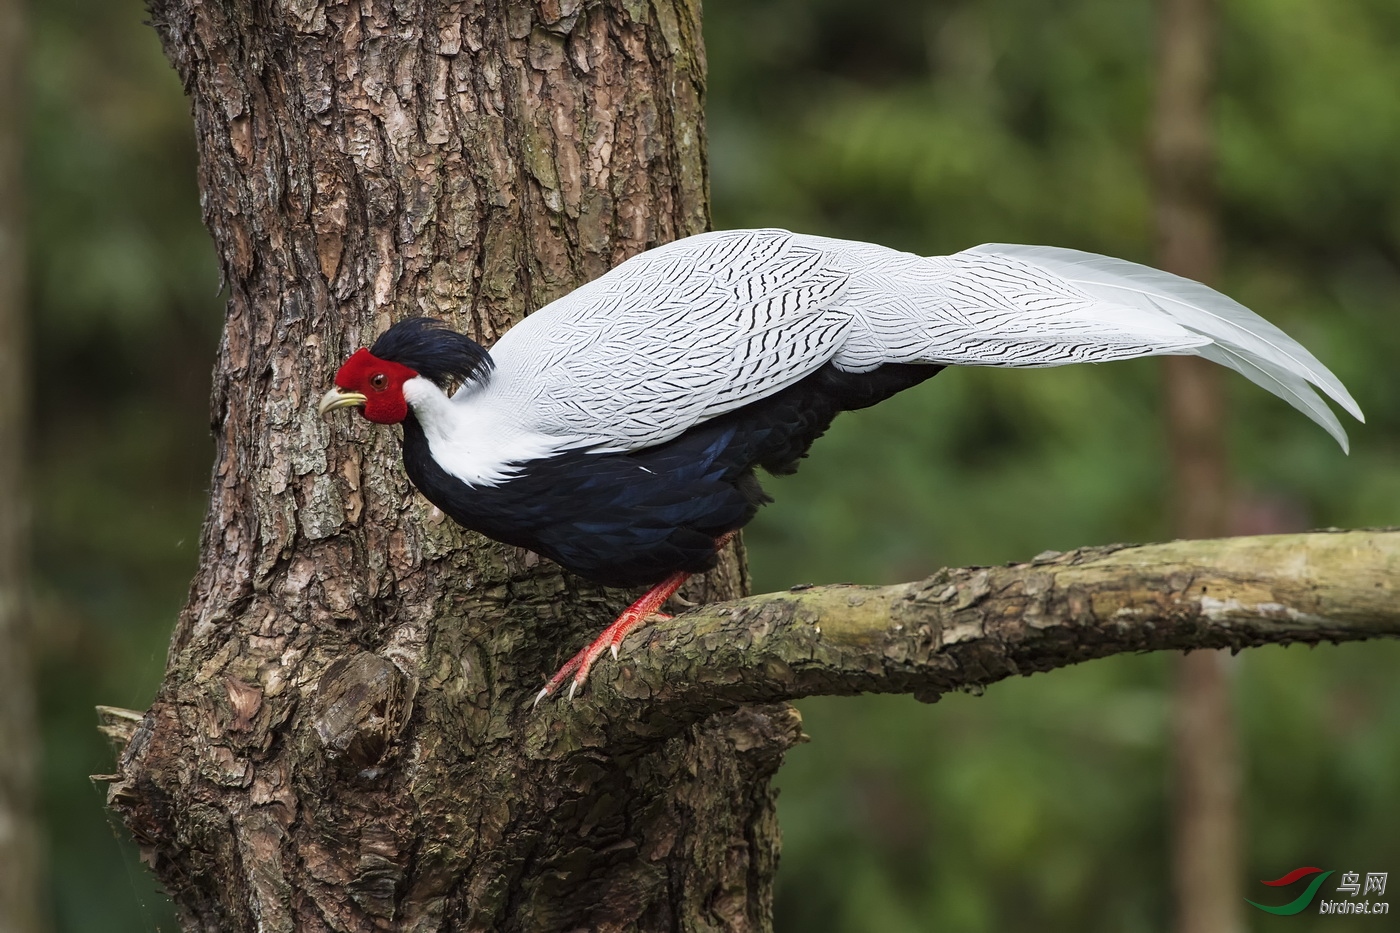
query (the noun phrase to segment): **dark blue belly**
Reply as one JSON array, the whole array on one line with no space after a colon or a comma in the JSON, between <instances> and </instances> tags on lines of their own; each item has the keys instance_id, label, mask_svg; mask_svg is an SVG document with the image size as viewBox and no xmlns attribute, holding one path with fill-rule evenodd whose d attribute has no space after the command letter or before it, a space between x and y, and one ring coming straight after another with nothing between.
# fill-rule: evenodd
<instances>
[{"instance_id":1,"label":"dark blue belly","mask_svg":"<svg viewBox=\"0 0 1400 933\"><path fill-rule=\"evenodd\" d=\"M566 453L523 465L519 475L496 486L470 487L446 473L431 457L422 428L411 415L404 423L404 462L410 480L431 501L460 524L495 539L540 553L579 575L611 587L650 585L677 571L700 572L714 566L714 539L749 522L767 499L753 472L758 466L772 473L790 473L839 411L866 407L937 373L937 366L889 365L867 374L849 374L828 366L782 392L694 427L666 444L621 454Z\"/></svg>"}]
</instances>

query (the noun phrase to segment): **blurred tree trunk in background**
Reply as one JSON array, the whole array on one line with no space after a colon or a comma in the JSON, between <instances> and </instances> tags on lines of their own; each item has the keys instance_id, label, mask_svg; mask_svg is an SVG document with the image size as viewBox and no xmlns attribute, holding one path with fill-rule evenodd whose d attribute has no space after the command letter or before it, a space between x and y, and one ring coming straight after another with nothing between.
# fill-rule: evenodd
<instances>
[{"instance_id":1,"label":"blurred tree trunk in background","mask_svg":"<svg viewBox=\"0 0 1400 933\"><path fill-rule=\"evenodd\" d=\"M38 897L39 853L34 781L38 754L31 667L32 647L28 592L28 537L29 505L23 467L28 446L28 359L27 308L24 281L22 148L23 135L23 0L0 0L0 932L33 933L41 928Z\"/></svg>"},{"instance_id":2,"label":"blurred tree trunk in background","mask_svg":"<svg viewBox=\"0 0 1400 933\"><path fill-rule=\"evenodd\" d=\"M396 431L352 417L323 422L315 403L344 357L404 315L439 315L488 344L524 315L646 248L708 228L699 7L692 0L468 3L421 0L231 4L156 0L151 17L193 103L203 205L230 293L211 406L217 453L199 570L172 639L164 684L127 744L109 795L191 930L748 930L768 927L778 839L770 777L801 729L786 705L751 706L691 725L609 702L607 661L578 702L530 703L546 676L626 604L521 550L492 543L443 521L405 482ZM688 595L708 601L743 591L742 566L731 557Z\"/></svg>"},{"instance_id":3,"label":"blurred tree trunk in background","mask_svg":"<svg viewBox=\"0 0 1400 933\"><path fill-rule=\"evenodd\" d=\"M1227 651L1194 651L1177 658L1174 705L1174 856L1177 933L1233 933L1241 929L1239 757ZM1216 218L1212 109L1217 53L1217 13L1215 0L1158 0L1158 46L1152 155L1156 194L1158 262L1166 270L1204 282L1215 280L1219 263L1219 235ZM1173 508L1175 534L1184 538L1215 538L1229 533L1230 492L1221 367L1193 356L1164 359L1167 420L1174 481Z\"/></svg>"}]
</instances>

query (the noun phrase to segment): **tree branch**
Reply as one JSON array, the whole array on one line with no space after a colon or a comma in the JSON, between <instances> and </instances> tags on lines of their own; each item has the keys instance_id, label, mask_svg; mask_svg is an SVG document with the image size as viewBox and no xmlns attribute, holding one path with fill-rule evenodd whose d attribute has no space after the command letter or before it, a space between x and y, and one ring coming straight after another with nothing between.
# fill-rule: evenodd
<instances>
[{"instance_id":1,"label":"tree branch","mask_svg":"<svg viewBox=\"0 0 1400 933\"><path fill-rule=\"evenodd\" d=\"M649 701L631 731L644 733L742 703L867 692L910 693L930 703L949 691L981 687L1009 676L1049 670L1119 653L1169 649L1240 648L1269 644L1336 642L1400 635L1400 531L1381 530L1233 538L1126 547L1087 548L1003 567L944 570L923 581L884 587L834 586L803 588L704 607L643 631L625 644L619 666L602 665L592 679L607 704L610 693ZM625 704L629 718L638 716L633 704Z\"/></svg>"}]
</instances>

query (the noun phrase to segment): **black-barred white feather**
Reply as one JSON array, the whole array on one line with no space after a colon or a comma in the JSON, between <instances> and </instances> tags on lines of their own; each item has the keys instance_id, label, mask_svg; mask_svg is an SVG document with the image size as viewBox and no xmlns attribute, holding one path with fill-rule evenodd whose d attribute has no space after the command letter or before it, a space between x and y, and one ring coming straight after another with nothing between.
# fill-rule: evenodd
<instances>
[{"instance_id":1,"label":"black-barred white feather","mask_svg":"<svg viewBox=\"0 0 1400 933\"><path fill-rule=\"evenodd\" d=\"M419 375L405 381L405 462L412 481L460 524L552 557L578 573L615 585L652 582L671 572L701 570L712 562L714 539L745 524L764 500L754 469L789 473L839 411L870 406L951 366L1041 367L1172 354L1201 356L1233 368L1307 413L1346 447L1346 434L1314 386L1359 419L1362 412L1337 378L1294 340L1241 305L1203 285L1135 264L1086 253L1043 247L985 245L947 257L923 257L867 244L767 230L738 230L694 236L642 254L537 312L510 330L490 351L423 318L402 322L386 332L370 353L402 364ZM450 399L443 390L454 379L463 383Z\"/></svg>"},{"instance_id":2,"label":"black-barred white feather","mask_svg":"<svg viewBox=\"0 0 1400 933\"><path fill-rule=\"evenodd\" d=\"M525 319L490 351L500 370L483 390L470 386L458 395L460 403L514 411L531 431L598 452L631 451L666 442L700 423L777 393L828 364L853 374L892 364L1042 367L1160 355L1199 355L1231 367L1295 405L1347 445L1340 423L1310 387L1315 384L1358 418L1362 412L1337 378L1301 346L1256 314L1207 286L1139 265L1079 251L989 244L947 257L923 257L869 244L769 230L737 230L698 235L644 253Z\"/></svg>"}]
</instances>

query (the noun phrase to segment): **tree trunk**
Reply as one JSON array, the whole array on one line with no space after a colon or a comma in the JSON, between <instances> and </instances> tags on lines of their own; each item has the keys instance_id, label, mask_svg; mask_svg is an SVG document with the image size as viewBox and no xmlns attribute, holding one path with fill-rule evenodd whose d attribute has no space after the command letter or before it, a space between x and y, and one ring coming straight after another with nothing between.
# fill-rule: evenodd
<instances>
[{"instance_id":1,"label":"tree trunk","mask_svg":"<svg viewBox=\"0 0 1400 933\"><path fill-rule=\"evenodd\" d=\"M0 920L0 929L9 933L36 933L41 927L38 886L40 857L34 782L38 752L31 670L32 642L28 609L28 503L23 465L28 447L28 366L27 305L25 292L22 176L24 31L21 0L0 0L0 750Z\"/></svg>"},{"instance_id":2,"label":"tree trunk","mask_svg":"<svg viewBox=\"0 0 1400 933\"><path fill-rule=\"evenodd\" d=\"M541 681L624 606L628 595L592 587L523 551L491 543L442 520L405 482L394 432L365 423L325 425L315 405L342 358L402 315L438 315L488 344L522 316L639 251L708 226L702 116L704 73L698 4L689 0L643 2L382 0L245 3L155 0L151 17L193 103L204 210L230 292L210 414L218 448L199 571L172 640L165 681L125 751L109 795L192 930L766 930L778 839L769 778L800 731L797 715L783 704L748 708L697 724L648 722L590 699L530 707ZM745 584L740 560L731 556L690 598L737 596Z\"/></svg>"},{"instance_id":3,"label":"tree trunk","mask_svg":"<svg viewBox=\"0 0 1400 933\"><path fill-rule=\"evenodd\" d=\"M1240 874L1239 752L1231 694L1230 657L1222 652L1195 651L1177 658L1173 704L1174 810L1173 856L1177 933L1230 933L1242 929ZM1211 105L1215 81L1217 12L1214 0L1159 0L1156 90L1152 148L1157 200L1158 259L1162 268L1206 283L1215 279L1219 263ZM1222 368L1197 357L1170 357L1164 360L1168 426L1173 468L1175 534L1188 538L1213 538L1229 533L1230 492Z\"/></svg>"},{"instance_id":4,"label":"tree trunk","mask_svg":"<svg viewBox=\"0 0 1400 933\"><path fill-rule=\"evenodd\" d=\"M627 639L621 664L604 659L578 702L531 703L543 679L617 613L630 596L585 584L526 552L490 543L442 519L405 482L394 432L356 419L327 426L314 409L339 361L399 316L443 316L488 344L524 314L644 248L706 227L699 11L691 0L450 3L446 0L155 0L151 15L193 101L204 207L230 293L210 416L218 445L199 571L173 637L164 684L145 715L108 711L106 729L126 743L108 795L192 931L768 930L778 843L770 779L802 727L785 698L892 689L922 697L1121 651L1372 637L1400 632L1389 582L1400 572L1400 535L1355 533L1048 554L1023 567L947 571L927 581L879 591L824 589L710 607ZM742 594L742 559L733 553L688 595L705 601Z\"/></svg>"}]
</instances>

